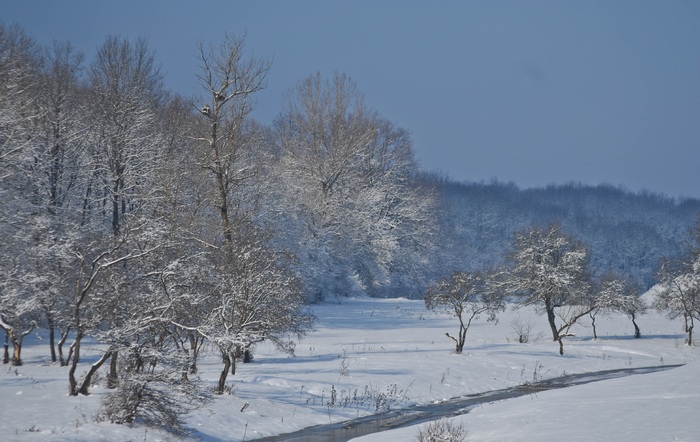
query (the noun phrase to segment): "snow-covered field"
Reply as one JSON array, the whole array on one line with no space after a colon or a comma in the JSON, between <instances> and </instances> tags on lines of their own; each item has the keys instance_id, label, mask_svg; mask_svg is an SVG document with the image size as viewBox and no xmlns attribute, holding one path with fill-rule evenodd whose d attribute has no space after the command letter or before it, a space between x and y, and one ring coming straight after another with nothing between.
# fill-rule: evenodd
<instances>
[{"instance_id":1,"label":"snow-covered field","mask_svg":"<svg viewBox=\"0 0 700 442\"><path fill-rule=\"evenodd\" d=\"M464 355L452 354L453 344L444 334L458 331L455 317L426 311L422 301L399 299L352 299L313 306L318 320L314 331L298 344L295 358L280 354L266 344L257 346L253 364L240 364L237 375L228 379L234 394L215 397L210 406L187 418L193 439L238 441L294 431L303 427L345 420L374 413L377 406L391 409L522 384L568 374L617 368L680 364L687 366L657 373L639 375L539 393L482 406L454 419L468 430L467 441L525 441L544 440L597 441L700 441L698 410L700 403L700 349L686 346L681 321L670 321L654 311L638 319L644 338L634 340L631 320L619 315L597 318L599 340L593 341L590 324L585 323L576 329L577 337L565 340L565 356L558 356L558 345L548 338L546 319L529 309L509 310L501 315L498 324L479 321L470 328ZM50 364L44 330L27 337L23 354L25 365L18 367L3 366L0 375L0 434L3 440L174 440L174 436L160 430L92 422L101 398L108 390L97 385L90 397L68 397L68 368ZM363 441L414 441L425 424L359 438ZM201 376L214 385L222 365L213 351L200 362ZM530 344L517 344L512 321L535 322ZM99 349L86 345L81 374L96 357Z\"/></svg>"}]
</instances>

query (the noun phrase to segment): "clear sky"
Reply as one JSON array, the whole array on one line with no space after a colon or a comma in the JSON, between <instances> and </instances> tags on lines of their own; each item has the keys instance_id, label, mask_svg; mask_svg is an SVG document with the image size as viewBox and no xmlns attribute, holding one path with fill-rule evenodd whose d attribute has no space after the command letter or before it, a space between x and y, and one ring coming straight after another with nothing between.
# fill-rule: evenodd
<instances>
[{"instance_id":1,"label":"clear sky","mask_svg":"<svg viewBox=\"0 0 700 442\"><path fill-rule=\"evenodd\" d=\"M165 73L167 87L186 95L197 93L196 43L220 41L224 33L246 34L247 48L257 56L274 60L267 89L259 94L255 119L268 124L281 110L283 96L298 80L317 71L328 77L337 71L350 75L365 94L367 103L383 117L412 132L416 154L423 168L442 171L459 180L481 181L493 178L527 187L570 182L621 184L634 191L645 189L673 196L700 197L700 1L694 0L476 1L351 0L339 1L129 0L109 1L89 0L0 0L0 22L19 24L42 43L68 39L90 59L109 33L126 37L146 36Z\"/></svg>"}]
</instances>

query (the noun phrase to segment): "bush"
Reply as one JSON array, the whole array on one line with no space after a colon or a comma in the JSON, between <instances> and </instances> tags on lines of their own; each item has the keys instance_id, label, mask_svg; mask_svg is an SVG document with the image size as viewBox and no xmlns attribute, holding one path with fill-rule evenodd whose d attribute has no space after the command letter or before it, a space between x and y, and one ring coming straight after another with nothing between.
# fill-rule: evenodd
<instances>
[{"instance_id":1,"label":"bush","mask_svg":"<svg viewBox=\"0 0 700 442\"><path fill-rule=\"evenodd\" d=\"M467 434L467 431L461 423L457 425L446 419L440 419L442 420L432 421L426 430L420 430L418 436L418 442L462 442L465 438Z\"/></svg>"},{"instance_id":2,"label":"bush","mask_svg":"<svg viewBox=\"0 0 700 442\"><path fill-rule=\"evenodd\" d=\"M179 435L185 435L186 431L183 425L185 415L203 406L210 400L210 396L197 379L182 380L182 363L175 367L163 366L159 367L151 366L146 370L141 369L137 371L127 369L124 363L122 363L117 387L101 399L101 407L97 415L97 421L108 421L112 423L131 425L138 423L150 427L158 427Z\"/></svg>"},{"instance_id":3,"label":"bush","mask_svg":"<svg viewBox=\"0 0 700 442\"><path fill-rule=\"evenodd\" d=\"M515 333L517 342L522 343L537 342L541 336L539 334L535 336L531 336L533 328L535 327L535 323L532 318L528 318L524 320L519 317L511 322L511 328Z\"/></svg>"}]
</instances>

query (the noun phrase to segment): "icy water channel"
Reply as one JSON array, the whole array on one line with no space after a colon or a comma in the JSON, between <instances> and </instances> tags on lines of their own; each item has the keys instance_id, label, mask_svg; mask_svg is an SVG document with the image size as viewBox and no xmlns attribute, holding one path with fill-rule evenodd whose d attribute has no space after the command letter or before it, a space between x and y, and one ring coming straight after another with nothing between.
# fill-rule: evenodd
<instances>
[{"instance_id":1,"label":"icy water channel","mask_svg":"<svg viewBox=\"0 0 700 442\"><path fill-rule=\"evenodd\" d=\"M482 404L518 397L539 392L639 374L651 373L675 368L682 365L667 365L647 367L618 369L569 375L534 383L530 383L510 388L454 398L438 403L425 404L333 424L320 425L285 434L258 439L254 442L286 441L291 442L344 442L357 437L427 422L447 417L453 417L468 413L473 408Z\"/></svg>"}]
</instances>

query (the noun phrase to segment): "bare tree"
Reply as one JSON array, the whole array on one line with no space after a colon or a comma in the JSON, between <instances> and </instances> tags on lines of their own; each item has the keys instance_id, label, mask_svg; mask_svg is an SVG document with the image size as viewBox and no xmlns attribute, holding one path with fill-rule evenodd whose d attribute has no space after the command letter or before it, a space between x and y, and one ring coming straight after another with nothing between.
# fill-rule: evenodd
<instances>
[{"instance_id":1,"label":"bare tree","mask_svg":"<svg viewBox=\"0 0 700 442\"><path fill-rule=\"evenodd\" d=\"M641 337L641 332L636 320L638 315L643 315L646 311L646 306L643 301L639 298L640 289L637 283L631 279L622 277L612 272L608 272L602 277L597 289L597 293L593 301L595 307L589 314L592 324L594 339L597 339L597 333L595 321L598 313L602 313L619 312L629 316L632 321L635 331L634 335L636 339Z\"/></svg>"},{"instance_id":2,"label":"bare tree","mask_svg":"<svg viewBox=\"0 0 700 442\"><path fill-rule=\"evenodd\" d=\"M117 358L113 353L115 349L110 347L96 363L91 368L80 387L75 377L75 372L80 361L82 340L87 335L105 318L105 309L100 307L101 295L105 288L102 278L107 271L111 271L129 261L141 258L153 252L157 245L146 247L132 242L132 235L138 234L143 226L136 226L130 229L123 229L119 237L108 239L104 245L104 249L100 250L97 243L88 244L86 253L75 250L75 264L78 275L72 306L72 322L76 334L71 347L72 357L70 361L69 378L69 391L70 395L87 394L92 375L109 357Z\"/></svg>"},{"instance_id":3,"label":"bare tree","mask_svg":"<svg viewBox=\"0 0 700 442\"><path fill-rule=\"evenodd\" d=\"M151 212L159 199L160 185L156 171L162 164L161 155L165 141L159 130L157 115L164 103L162 77L146 41L140 38L134 42L112 36L105 39L89 69L87 89L83 97L89 103L90 125L86 135L89 156L83 168L89 174L84 183L81 226L87 234L77 241L84 243L77 247L68 247L82 257L71 267L83 278L87 265L81 261L91 256L114 255L112 242L122 244L129 238L129 247L134 247L149 235L153 235L157 220ZM109 348L102 360L110 359L110 380L117 380L117 348ZM102 271L100 290L90 290L92 300L110 290L105 288L110 281ZM120 291L113 291L114 296L103 301L104 306L122 302L125 294ZM73 325L78 335L77 343L90 328L75 319ZM118 327L118 315L113 315L117 310L102 310L106 315L102 319L112 322L111 326ZM132 270L126 265L119 267L121 275L110 275L112 282L126 278ZM80 304L88 292L81 288L72 305ZM114 240L104 237L103 225L108 224ZM72 369L75 365L77 356L74 347ZM95 248L91 250L81 247L88 244ZM87 389L85 384L79 389L84 393ZM71 385L72 395L76 392L75 386ZM122 236L122 230L128 225L127 231Z\"/></svg>"},{"instance_id":4,"label":"bare tree","mask_svg":"<svg viewBox=\"0 0 700 442\"><path fill-rule=\"evenodd\" d=\"M163 96L162 77L145 39L138 39L134 43L111 36L106 38L90 68L89 75L93 108L91 109L96 123L92 127L94 144L92 168L98 180L93 191L110 209L110 219L113 234L118 235L124 216L142 203L151 189L154 168L159 162L160 147L163 143L156 128L155 114L160 107Z\"/></svg>"},{"instance_id":5,"label":"bare tree","mask_svg":"<svg viewBox=\"0 0 700 442\"><path fill-rule=\"evenodd\" d=\"M44 324L48 327L50 349L52 362L56 362L55 339L56 327L61 331L64 338L69 326L63 319L69 291L70 279L62 266L66 261L60 256L62 243L66 241L70 231L79 222L78 211L84 173L85 158L82 137L85 133L85 120L82 116L85 107L80 101L81 85L79 75L82 68L83 55L74 49L70 43L55 43L45 51L36 87L36 99L37 117L34 122L32 149L33 160L25 169L34 194L35 208L30 234L32 239L31 270L34 275L34 294L44 315Z\"/></svg>"},{"instance_id":6,"label":"bare tree","mask_svg":"<svg viewBox=\"0 0 700 442\"><path fill-rule=\"evenodd\" d=\"M654 309L667 312L669 318L674 319L682 316L684 320L684 331L688 334L687 343L690 347L693 342L693 332L695 320L700 320L700 256L693 259L689 258L685 260L668 260L662 261L657 277L663 289L658 295L654 303Z\"/></svg>"},{"instance_id":7,"label":"bare tree","mask_svg":"<svg viewBox=\"0 0 700 442\"><path fill-rule=\"evenodd\" d=\"M4 238L0 252L0 328L5 331L5 351L3 362L21 366L22 341L36 326L38 307L27 288L33 278L27 277L26 270L31 264L31 250L32 238L27 234L32 222L32 216L36 214L37 196L32 190L31 181L27 173L33 163L33 125L38 116L35 102L37 95L35 86L39 76L40 59L36 43L18 25L6 26L0 23L0 101L0 237ZM8 348L12 342L13 353L10 359Z\"/></svg>"},{"instance_id":8,"label":"bare tree","mask_svg":"<svg viewBox=\"0 0 700 442\"><path fill-rule=\"evenodd\" d=\"M149 425L160 426L177 433L182 432L182 416L206 404L209 395L198 377L182 377L190 362L189 355L179 350L176 334L180 330L172 325L175 319L181 319L181 309L186 306L182 301L183 293L167 280L179 267L179 259L172 260L166 268L151 269L160 265L170 254L160 251L141 257L137 257L141 271L134 271L128 281L129 293L138 293L138 298L133 296L127 299L129 302L118 305L120 316L112 328L93 333L99 340L120 354L118 370L109 370L117 375L117 379L107 379L114 389L103 400L99 417L120 424L133 424L137 419Z\"/></svg>"},{"instance_id":9,"label":"bare tree","mask_svg":"<svg viewBox=\"0 0 700 442\"><path fill-rule=\"evenodd\" d=\"M205 92L200 109L204 123L203 129L194 139L206 145L206 153L202 159L202 167L209 172L215 183L215 203L221 218L221 227L225 244L230 253L233 246L233 205L230 201L233 186L249 178L257 172L255 157L252 153L253 147L245 132L246 118L252 109L252 95L266 87L265 81L271 63L246 56L243 37L235 37L227 34L219 46L199 44L199 58L201 71L198 77Z\"/></svg>"},{"instance_id":10,"label":"bare tree","mask_svg":"<svg viewBox=\"0 0 700 442\"><path fill-rule=\"evenodd\" d=\"M284 350L293 351L293 341L282 336L302 334L311 323L311 316L303 311L304 297L299 283L288 270L283 254L271 250L267 229L259 224L260 202L265 192L263 170L265 157L255 125L248 123L247 118L252 106L252 95L265 88L265 79L270 67L269 62L246 56L243 38L226 35L220 45L199 45L200 79L205 95L199 108L202 123L193 139L206 147L199 163L211 180L202 193L219 214L220 226L217 235L200 237L210 270L200 273L198 285L208 287L207 314L202 324L195 326L177 323L180 328L206 337L220 352L224 366L215 392L223 394L228 373L235 372L236 355L260 340L270 339Z\"/></svg>"},{"instance_id":11,"label":"bare tree","mask_svg":"<svg viewBox=\"0 0 700 442\"><path fill-rule=\"evenodd\" d=\"M11 358L8 357L8 347L6 343L5 350L4 363L10 362L14 366L21 366L23 363L21 356L22 347L24 338L28 335L35 329L37 324L32 318L32 313L36 310L30 306L26 306L20 299L15 298L13 303L5 297L2 301L2 310L0 310L0 327L6 334L6 342L9 341L12 345L13 349ZM21 326L25 326L26 323L26 329L18 328Z\"/></svg>"},{"instance_id":12,"label":"bare tree","mask_svg":"<svg viewBox=\"0 0 700 442\"><path fill-rule=\"evenodd\" d=\"M684 330L688 335L687 344L692 346L694 324L695 320L700 320L700 216L697 221L689 230L686 242L686 253L684 257L673 259L662 259L657 273L656 278L662 289L655 300L653 307L659 311L665 311L672 320L682 316L684 320Z\"/></svg>"},{"instance_id":13,"label":"bare tree","mask_svg":"<svg viewBox=\"0 0 700 442\"><path fill-rule=\"evenodd\" d=\"M22 156L22 151L31 140L29 126L36 115L33 103L35 96L32 92L32 87L38 74L38 47L35 41L24 32L18 25L8 26L0 23L0 82L3 86L0 90L0 163L3 167L0 176L4 181L12 175L12 164Z\"/></svg>"},{"instance_id":14,"label":"bare tree","mask_svg":"<svg viewBox=\"0 0 700 442\"><path fill-rule=\"evenodd\" d=\"M428 288L424 298L426 306L429 310L446 309L459 319L460 328L456 338L446 332L446 336L455 342L455 353L462 354L468 330L473 320L478 319L480 314L488 314L488 321L497 321L496 314L505 310L505 302L494 291L490 291L488 285L488 275L483 273L453 272L449 278L440 279Z\"/></svg>"}]
</instances>

